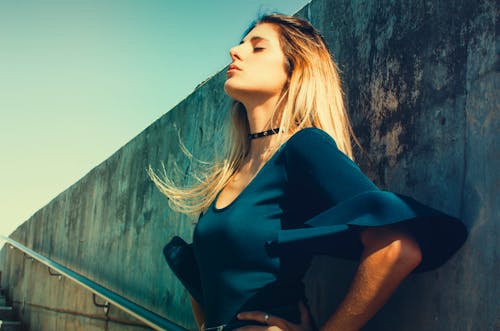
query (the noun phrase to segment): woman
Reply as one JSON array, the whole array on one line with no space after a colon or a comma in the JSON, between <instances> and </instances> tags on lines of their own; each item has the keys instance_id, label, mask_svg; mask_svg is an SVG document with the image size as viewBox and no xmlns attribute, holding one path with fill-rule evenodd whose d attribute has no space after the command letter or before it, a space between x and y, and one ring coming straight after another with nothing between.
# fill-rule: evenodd
<instances>
[{"instance_id":1,"label":"woman","mask_svg":"<svg viewBox=\"0 0 500 331\"><path fill-rule=\"evenodd\" d=\"M181 212L202 213L195 229L192 245L176 237L165 247L164 252L172 269L191 293L194 316L201 330L261 329L273 326L277 330L307 330L313 328L308 311L301 280L313 255L323 254L359 260L359 265L346 296L321 330L358 330L377 312L406 276L412 272L432 269L444 263L461 245L466 237L466 230L458 220L422 205L410 198L379 190L352 161L351 139L353 135L344 105L338 72L322 37L309 23L297 18L276 14L263 16L248 32L241 43L230 50L232 62L228 70L224 90L234 101L232 112L233 125L227 156L196 186L180 189L167 179L163 180L150 173L157 186L168 196L172 206Z\"/></svg>"}]
</instances>

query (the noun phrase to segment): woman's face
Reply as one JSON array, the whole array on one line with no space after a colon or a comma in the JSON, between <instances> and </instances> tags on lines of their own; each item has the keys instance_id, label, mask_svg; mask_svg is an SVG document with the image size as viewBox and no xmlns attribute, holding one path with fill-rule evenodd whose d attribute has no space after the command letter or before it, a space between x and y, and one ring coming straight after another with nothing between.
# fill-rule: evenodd
<instances>
[{"instance_id":1,"label":"woman's face","mask_svg":"<svg viewBox=\"0 0 500 331\"><path fill-rule=\"evenodd\" d=\"M279 35L277 30L272 24L266 23L261 23L251 30L245 37L240 44L230 49L230 55L232 59L232 63L227 72L227 79L225 83L224 88L227 94L234 99L243 103L246 105L246 101L279 96L288 78L285 63L285 58L279 42Z\"/></svg>"}]
</instances>

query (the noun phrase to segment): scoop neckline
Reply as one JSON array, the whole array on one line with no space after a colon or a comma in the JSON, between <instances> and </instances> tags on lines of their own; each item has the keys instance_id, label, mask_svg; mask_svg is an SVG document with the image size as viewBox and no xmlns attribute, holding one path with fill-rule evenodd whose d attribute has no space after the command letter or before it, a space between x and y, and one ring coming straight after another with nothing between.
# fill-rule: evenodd
<instances>
[{"instance_id":1,"label":"scoop neckline","mask_svg":"<svg viewBox=\"0 0 500 331\"><path fill-rule=\"evenodd\" d=\"M217 208L216 205L217 201L222 190L219 191L213 201L212 200L211 209L216 213L223 212L228 209L236 203L245 192L249 190L252 185L263 171L271 162L284 148L292 139L300 134L307 133L313 131L320 131L328 135L326 132L319 128L313 127L307 127L297 131L294 133L280 146L277 149L273 154L264 164L258 171L255 175L237 196L227 205L221 208Z\"/></svg>"},{"instance_id":2,"label":"scoop neckline","mask_svg":"<svg viewBox=\"0 0 500 331\"><path fill-rule=\"evenodd\" d=\"M217 208L216 205L217 201L222 190L219 191L216 196L212 203L212 210L215 212L222 212L228 209L237 202L244 193L249 190L249 189L263 171L271 162L281 151L287 143L289 139L284 143L282 144L262 166L238 195L227 205L221 208Z\"/></svg>"}]
</instances>

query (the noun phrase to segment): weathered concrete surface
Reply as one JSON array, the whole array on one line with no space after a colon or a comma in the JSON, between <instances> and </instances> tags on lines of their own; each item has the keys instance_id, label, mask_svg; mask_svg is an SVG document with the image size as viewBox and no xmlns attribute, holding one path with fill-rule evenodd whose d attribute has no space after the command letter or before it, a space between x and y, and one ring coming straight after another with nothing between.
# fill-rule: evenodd
<instances>
[{"instance_id":1,"label":"weathered concrete surface","mask_svg":"<svg viewBox=\"0 0 500 331\"><path fill-rule=\"evenodd\" d=\"M358 158L362 168L383 188L412 196L430 205L463 218L471 232L468 241L459 253L443 267L433 272L412 276L371 323L366 330L492 330L498 317L498 286L495 282L498 269L499 169L498 147L499 113L496 31L497 10L494 1L448 1L432 2L402 1L314 1L300 13L323 32L344 73L350 108L356 131L372 162L362 155ZM344 284L336 289L326 285L337 279L333 276L322 280L320 288L330 288L332 292L316 291L319 305L323 307L319 319L323 321L334 306L353 271L344 268L340 278ZM318 269L325 268L325 261L316 261ZM332 275L339 269L330 266ZM312 285L317 276L310 276Z\"/></svg>"},{"instance_id":2,"label":"weathered concrete surface","mask_svg":"<svg viewBox=\"0 0 500 331\"><path fill-rule=\"evenodd\" d=\"M412 196L432 206L462 218L470 230L470 236L464 247L444 266L438 270L410 277L382 310L367 326L365 330L493 330L497 318L499 290L495 281L498 275L499 151L495 144L499 130L499 113L496 32L497 10L494 1L481 0L428 2L402 1L339 1L315 0L298 13L322 31L342 70L351 114L355 129L367 153L358 155L359 164L371 178L383 188ZM191 219L171 212L164 198L154 187L144 172L149 163L158 168L163 160L168 170L177 162L181 170L178 178L184 182L192 168L178 147L178 134L195 156L209 160L219 147L219 132L230 101L221 92L224 76L222 72L209 80L185 100L38 212L15 232L12 237L50 257L83 273L161 314L189 327L194 327L187 295L164 262L161 252L164 243L176 233L189 240L194 226ZM2 281L33 330L55 330L54 323L73 325L56 329L97 330L99 309L92 306L90 294L71 286L67 280L59 281L18 254L4 249L5 267ZM317 320L321 324L333 310L348 286L355 265L348 262L318 257L306 278L309 298ZM85 319L70 313L55 313L63 309L87 314Z\"/></svg>"},{"instance_id":3,"label":"weathered concrete surface","mask_svg":"<svg viewBox=\"0 0 500 331\"><path fill-rule=\"evenodd\" d=\"M212 143L221 136L220 131L230 101L221 93L213 93L222 90L224 81L222 74L212 79L109 158L35 214L10 236L46 256L77 271L156 312L173 319L185 325L193 325L187 294L175 280L164 260L162 253L163 246L173 235L180 234L188 240L194 224L187 217L173 213L167 206L167 199L158 192L147 175L146 170L149 164L159 168L162 160L169 169L177 162L183 174L189 171L189 161L179 157L178 136L197 156L214 154L219 145ZM21 307L25 301L31 305L24 305L23 314L32 330L93 330L95 324L103 326L91 318L83 319L73 314L99 315L104 318L103 310L94 307L89 292L77 289L68 279L62 284L49 276L46 268L35 272L31 263L27 263L20 253L3 249L6 254L3 286L9 288L9 294ZM40 322L42 308L68 309L73 313L57 315L57 323L71 323L81 326L55 329L50 326L54 318L45 316L49 323L47 327ZM125 318L125 314L119 314L119 318ZM123 330L120 325L115 330Z\"/></svg>"}]
</instances>

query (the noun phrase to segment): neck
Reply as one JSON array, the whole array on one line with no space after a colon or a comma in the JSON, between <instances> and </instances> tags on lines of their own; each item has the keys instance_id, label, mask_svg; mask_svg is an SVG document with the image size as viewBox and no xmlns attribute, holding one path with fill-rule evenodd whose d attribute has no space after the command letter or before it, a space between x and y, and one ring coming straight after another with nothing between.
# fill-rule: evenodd
<instances>
[{"instance_id":1,"label":"neck","mask_svg":"<svg viewBox=\"0 0 500 331\"><path fill-rule=\"evenodd\" d=\"M253 102L245 102L243 103L245 107L250 130L250 133L255 133L279 127L279 122L276 118L273 122L273 114L279 98L279 96L275 96L262 100L253 100ZM250 149L248 155L249 158L261 158L266 156L267 152L273 145L276 141L277 135L271 135L264 137L250 140Z\"/></svg>"},{"instance_id":2,"label":"neck","mask_svg":"<svg viewBox=\"0 0 500 331\"><path fill-rule=\"evenodd\" d=\"M278 98L276 95L275 97L268 98L260 101L252 100L254 102L247 102L243 103L245 107L250 130L251 133L254 133L263 131L277 127L279 123L272 123L272 116L275 110L277 104Z\"/></svg>"}]
</instances>

